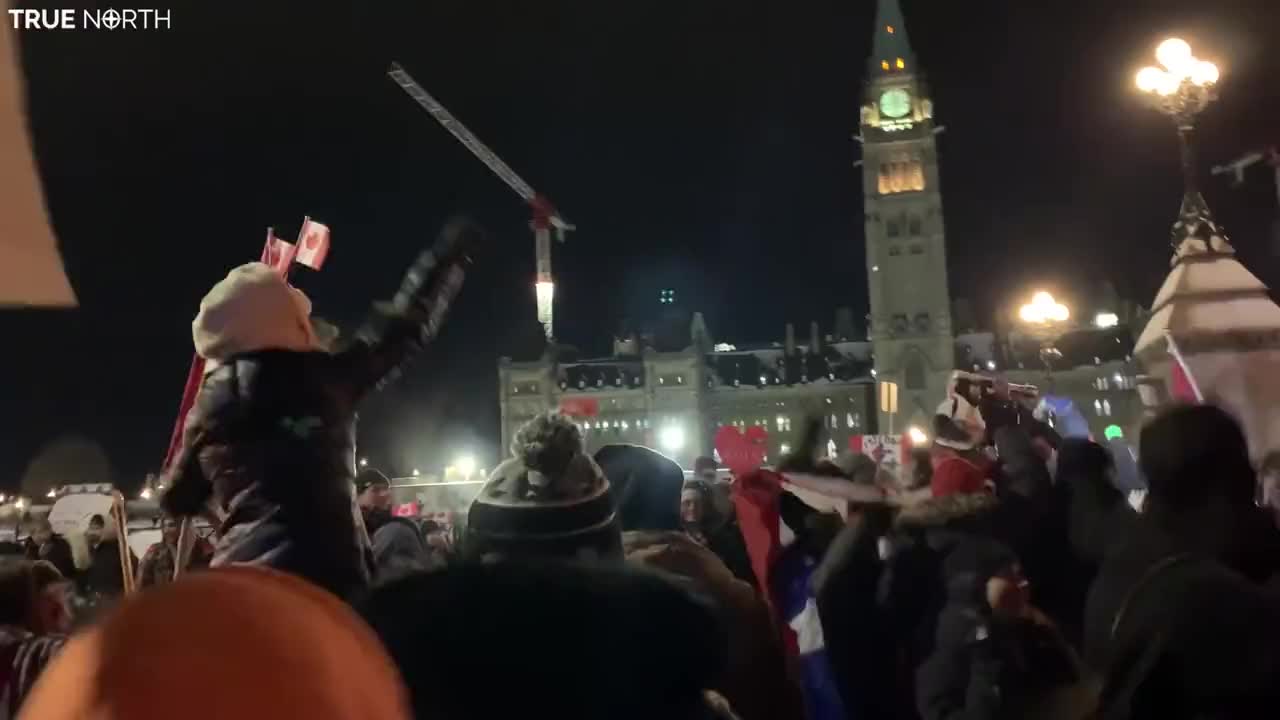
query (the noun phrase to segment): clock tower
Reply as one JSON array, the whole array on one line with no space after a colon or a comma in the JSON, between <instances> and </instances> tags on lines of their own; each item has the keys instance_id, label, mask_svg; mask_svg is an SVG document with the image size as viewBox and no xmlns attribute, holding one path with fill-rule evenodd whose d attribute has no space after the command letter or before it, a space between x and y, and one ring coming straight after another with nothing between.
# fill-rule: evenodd
<instances>
[{"instance_id":1,"label":"clock tower","mask_svg":"<svg viewBox=\"0 0 1280 720\"><path fill-rule=\"evenodd\" d=\"M933 412L942 399L955 356L946 261L946 248L932 102L909 41L898 0L879 0L874 40L865 97L860 113L866 249L873 349L878 380L898 384L898 412L892 421L894 432L901 432L912 423L930 432ZM888 432L892 420L882 411L879 417L879 432Z\"/></svg>"}]
</instances>

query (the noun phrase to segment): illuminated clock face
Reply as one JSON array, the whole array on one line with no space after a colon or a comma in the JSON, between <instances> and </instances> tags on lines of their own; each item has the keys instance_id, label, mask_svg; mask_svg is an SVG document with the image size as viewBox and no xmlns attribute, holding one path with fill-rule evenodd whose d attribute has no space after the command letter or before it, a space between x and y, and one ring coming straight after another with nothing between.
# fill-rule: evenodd
<instances>
[{"instance_id":1,"label":"illuminated clock face","mask_svg":"<svg viewBox=\"0 0 1280 720\"><path fill-rule=\"evenodd\" d=\"M881 113L887 117L892 118L900 118L906 116L910 110L910 96L904 89L891 89L882 94L879 102Z\"/></svg>"}]
</instances>

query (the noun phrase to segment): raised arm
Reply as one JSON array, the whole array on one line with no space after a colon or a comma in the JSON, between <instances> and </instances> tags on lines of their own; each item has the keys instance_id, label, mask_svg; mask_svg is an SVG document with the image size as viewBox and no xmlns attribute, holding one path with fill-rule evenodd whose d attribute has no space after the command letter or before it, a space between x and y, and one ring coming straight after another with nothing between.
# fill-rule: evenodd
<instances>
[{"instance_id":1,"label":"raised arm","mask_svg":"<svg viewBox=\"0 0 1280 720\"><path fill-rule=\"evenodd\" d=\"M392 302L375 303L372 315L351 344L337 354L357 399L393 380L405 364L437 335L450 307L464 280L466 268L471 264L471 252L478 243L480 232L476 226L464 220L454 220L445 225L431 248L422 252L408 270Z\"/></svg>"}]
</instances>

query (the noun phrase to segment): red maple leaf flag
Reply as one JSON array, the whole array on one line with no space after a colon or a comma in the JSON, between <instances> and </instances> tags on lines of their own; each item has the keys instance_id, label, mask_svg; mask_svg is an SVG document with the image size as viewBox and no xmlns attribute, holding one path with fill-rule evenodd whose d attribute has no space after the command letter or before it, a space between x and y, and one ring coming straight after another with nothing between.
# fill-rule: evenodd
<instances>
[{"instance_id":1,"label":"red maple leaf flag","mask_svg":"<svg viewBox=\"0 0 1280 720\"><path fill-rule=\"evenodd\" d=\"M298 253L297 247L293 244L273 236L269 235L265 263L280 275L287 276L288 270Z\"/></svg>"},{"instance_id":2,"label":"red maple leaf flag","mask_svg":"<svg viewBox=\"0 0 1280 720\"><path fill-rule=\"evenodd\" d=\"M327 257L330 245L330 229L326 225L313 221L309 217L304 219L297 244L296 261L318 271L322 266Z\"/></svg>"},{"instance_id":3,"label":"red maple leaf flag","mask_svg":"<svg viewBox=\"0 0 1280 720\"><path fill-rule=\"evenodd\" d=\"M1195 379L1178 348L1171 334L1166 333L1168 349L1172 359L1170 370L1169 393L1172 398L1180 402L1196 404L1203 403L1203 395Z\"/></svg>"}]
</instances>

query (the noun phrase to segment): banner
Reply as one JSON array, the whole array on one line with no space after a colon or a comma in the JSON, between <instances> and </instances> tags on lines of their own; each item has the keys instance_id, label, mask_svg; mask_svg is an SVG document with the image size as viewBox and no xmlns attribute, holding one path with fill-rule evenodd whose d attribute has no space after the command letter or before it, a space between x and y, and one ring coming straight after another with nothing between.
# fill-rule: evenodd
<instances>
[{"instance_id":1,"label":"banner","mask_svg":"<svg viewBox=\"0 0 1280 720\"><path fill-rule=\"evenodd\" d=\"M908 464L911 448L911 443L908 435L898 435L854 435L849 438L849 449L854 452L864 454L870 457L883 469L896 475Z\"/></svg>"},{"instance_id":2,"label":"banner","mask_svg":"<svg viewBox=\"0 0 1280 720\"><path fill-rule=\"evenodd\" d=\"M560 399L559 411L563 414L570 417L596 417L599 413L599 403L597 399L592 397L565 397Z\"/></svg>"},{"instance_id":3,"label":"banner","mask_svg":"<svg viewBox=\"0 0 1280 720\"><path fill-rule=\"evenodd\" d=\"M53 232L47 217L45 203L28 133L23 90L16 46L10 27L0 31L0 158L4 158L0 165L0 306L39 307L76 307L77 300L66 275Z\"/></svg>"}]
</instances>

